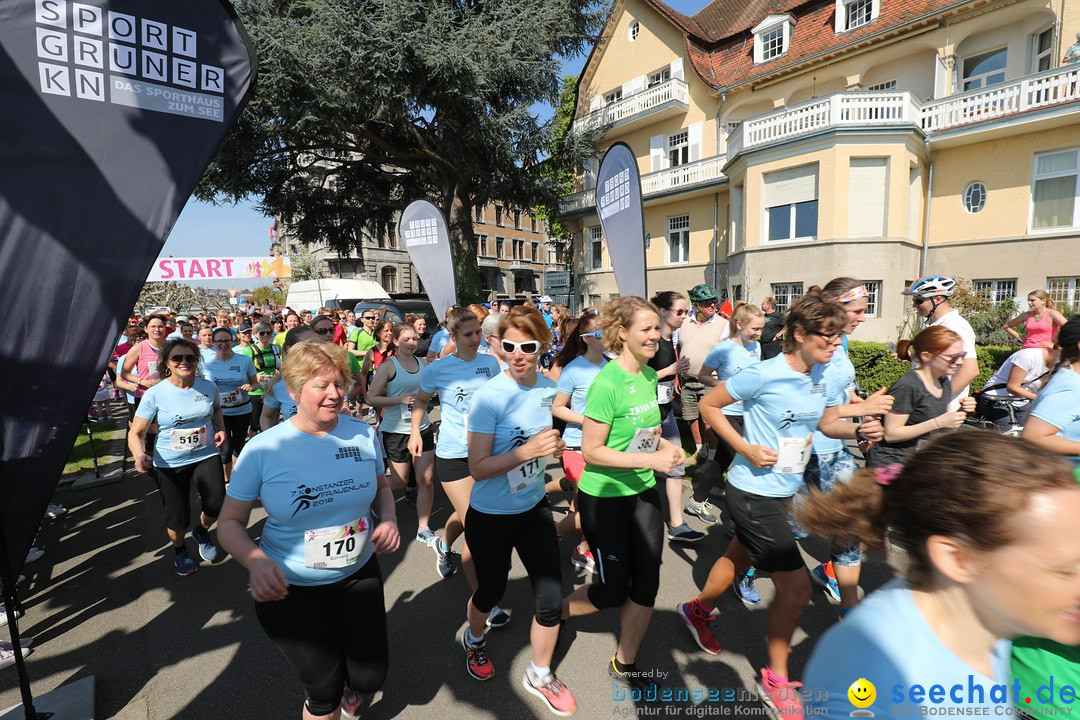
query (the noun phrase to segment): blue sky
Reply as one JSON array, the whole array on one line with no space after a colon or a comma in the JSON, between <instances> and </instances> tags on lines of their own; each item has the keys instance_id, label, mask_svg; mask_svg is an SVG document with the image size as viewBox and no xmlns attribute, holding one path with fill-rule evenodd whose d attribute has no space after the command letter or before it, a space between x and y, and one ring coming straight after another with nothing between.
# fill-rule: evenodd
<instances>
[{"instance_id":1,"label":"blue sky","mask_svg":"<svg viewBox=\"0 0 1080 720\"><path fill-rule=\"evenodd\" d=\"M162 250L161 257L195 257L221 255L232 256L260 256L269 252L269 228L274 222L256 210L254 200L234 205L214 206L191 199L183 210ZM693 14L703 7L709 0L666 0L670 7L685 14ZM563 64L563 74L579 74L587 56L587 53L565 60ZM232 287L236 281L206 281L198 284L219 287ZM541 118L550 117L551 108L536 107L536 112Z\"/></svg>"}]
</instances>

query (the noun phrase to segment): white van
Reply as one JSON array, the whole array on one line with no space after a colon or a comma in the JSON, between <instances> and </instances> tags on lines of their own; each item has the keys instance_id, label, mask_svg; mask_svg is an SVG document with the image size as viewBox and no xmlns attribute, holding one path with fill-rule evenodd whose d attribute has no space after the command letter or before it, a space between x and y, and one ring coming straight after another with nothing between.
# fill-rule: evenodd
<instances>
[{"instance_id":1,"label":"white van","mask_svg":"<svg viewBox=\"0 0 1080 720\"><path fill-rule=\"evenodd\" d=\"M381 285L372 281L366 280L327 278L292 282L288 288L286 305L297 312L307 309L315 313L321 307L328 306L343 309L352 309L356 303L365 300L389 301L390 297Z\"/></svg>"}]
</instances>

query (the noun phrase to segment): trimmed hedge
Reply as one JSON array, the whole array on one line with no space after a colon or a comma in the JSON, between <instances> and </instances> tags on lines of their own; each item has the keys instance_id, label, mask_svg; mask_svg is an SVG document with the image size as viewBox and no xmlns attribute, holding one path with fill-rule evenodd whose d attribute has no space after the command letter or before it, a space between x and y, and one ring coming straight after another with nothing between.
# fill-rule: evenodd
<instances>
[{"instance_id":1,"label":"trimmed hedge","mask_svg":"<svg viewBox=\"0 0 1080 720\"><path fill-rule=\"evenodd\" d=\"M857 382L862 389L869 393L890 385L907 372L910 367L908 363L899 361L886 352L884 343L851 341L848 350L850 358L856 369ZM971 388L982 388L985 383L1012 353L1016 352L1017 347L988 346L976 346L980 373L971 384ZM883 356L875 362L873 358Z\"/></svg>"}]
</instances>

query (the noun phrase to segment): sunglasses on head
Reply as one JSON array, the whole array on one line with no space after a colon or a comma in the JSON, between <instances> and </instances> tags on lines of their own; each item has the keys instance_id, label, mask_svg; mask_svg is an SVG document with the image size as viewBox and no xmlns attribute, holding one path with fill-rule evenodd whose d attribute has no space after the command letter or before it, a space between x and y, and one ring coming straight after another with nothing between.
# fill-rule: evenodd
<instances>
[{"instance_id":1,"label":"sunglasses on head","mask_svg":"<svg viewBox=\"0 0 1080 720\"><path fill-rule=\"evenodd\" d=\"M176 363L191 363L195 362L198 358L198 356L191 354L174 354L169 357L169 361Z\"/></svg>"},{"instance_id":2,"label":"sunglasses on head","mask_svg":"<svg viewBox=\"0 0 1080 720\"><path fill-rule=\"evenodd\" d=\"M526 355L535 355L539 350L542 344L535 339L518 343L504 339L501 342L501 347L504 353L509 354L519 351Z\"/></svg>"},{"instance_id":3,"label":"sunglasses on head","mask_svg":"<svg viewBox=\"0 0 1080 720\"><path fill-rule=\"evenodd\" d=\"M597 339L602 339L603 335L603 330L594 330L596 331L589 332L584 334L583 337L591 337Z\"/></svg>"}]
</instances>

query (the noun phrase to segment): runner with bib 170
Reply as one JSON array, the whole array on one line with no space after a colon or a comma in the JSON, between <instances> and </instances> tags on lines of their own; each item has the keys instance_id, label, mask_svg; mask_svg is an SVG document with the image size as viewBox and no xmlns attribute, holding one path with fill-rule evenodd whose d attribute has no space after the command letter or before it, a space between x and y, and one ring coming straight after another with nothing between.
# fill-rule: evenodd
<instances>
[{"instance_id":1,"label":"runner with bib 170","mask_svg":"<svg viewBox=\"0 0 1080 720\"><path fill-rule=\"evenodd\" d=\"M837 407L841 402L828 386L828 364L849 322L845 311L835 298L813 291L793 302L787 318L783 354L747 367L710 391L699 404L706 422L738 453L728 471L727 504L737 532L721 558L714 563L700 596L676 608L695 641L704 651L717 655L722 648L709 627L710 615L722 593L730 586L736 574L753 566L770 574L777 591L767 621L768 664L760 670L763 698L783 714L802 715L797 690L800 684L788 680L788 661L791 640L800 615L810 599L810 586L804 562L788 520L790 500L803 484L803 473L811 457L813 431L819 428L831 437L881 440L881 422L874 418L857 425L840 420ZM722 409L738 400L743 402L745 438L734 429Z\"/></svg>"}]
</instances>

